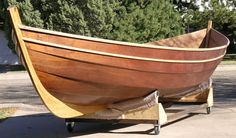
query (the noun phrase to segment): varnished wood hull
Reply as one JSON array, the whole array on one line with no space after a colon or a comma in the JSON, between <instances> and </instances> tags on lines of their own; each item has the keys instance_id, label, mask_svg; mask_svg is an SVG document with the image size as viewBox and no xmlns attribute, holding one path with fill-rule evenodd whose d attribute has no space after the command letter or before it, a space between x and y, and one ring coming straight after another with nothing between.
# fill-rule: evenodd
<instances>
[{"instance_id":1,"label":"varnished wood hull","mask_svg":"<svg viewBox=\"0 0 236 138\"><path fill-rule=\"evenodd\" d=\"M211 33L209 41L208 48L201 48L205 45L205 40L206 30L202 30L189 34L146 44L136 44L113 41L80 36L46 30L29 27L19 24L14 31L18 31L18 40L20 48L23 54L23 62L25 62L33 81L39 80L45 92L66 104L89 106L98 105L107 105L116 102L144 96L157 89L164 90L160 95L164 97L172 93L165 93L166 90L180 89L184 89L195 86L203 82L208 80L223 57L229 42L227 38L213 29L209 32ZM36 83L36 90L38 88Z\"/></svg>"},{"instance_id":2,"label":"varnished wood hull","mask_svg":"<svg viewBox=\"0 0 236 138\"><path fill-rule=\"evenodd\" d=\"M38 31L33 28L23 27L22 30L23 37L33 64L36 71L42 83L51 94L65 102L76 104L88 105L107 104L138 97L144 96L157 89L171 90L176 89L183 89L197 85L204 81L207 81L221 60L225 52L226 47L215 50L209 50L206 48L201 51L179 50L153 48L132 46L115 43L115 44L96 41L90 41L86 39L81 39L70 37L65 37L50 33L46 33L41 30ZM194 36L191 46L195 48L204 45L205 29L194 33L182 36L178 45L171 46L181 46L181 39L186 39L190 36ZM133 56L127 58L94 53L56 47L51 46L50 44L68 45L74 48L80 48L97 52L103 52L115 54ZM213 47L222 46L227 43L227 38L222 42L222 35L212 29L210 42L213 44L208 46ZM133 58L134 57L145 57L155 59L164 59L164 61L152 61ZM161 96L165 97L173 93L161 93ZM153 42L158 43L165 41Z\"/></svg>"},{"instance_id":3,"label":"varnished wood hull","mask_svg":"<svg viewBox=\"0 0 236 138\"><path fill-rule=\"evenodd\" d=\"M156 89L170 89L183 88L187 87L194 86L204 81L208 80L218 62L219 61L213 61L215 62L210 64L202 63L197 66L209 66L208 69L200 72L182 73L154 72L149 72L141 70L136 70L124 68L112 67L114 66L96 64L85 61L81 61L66 59L62 57L58 57L38 52L31 50L29 50L30 55L37 73L38 73L40 79L47 90L55 96L64 101L73 103L90 105L88 104L106 104L133 98L144 96ZM45 58L49 60L41 60ZM176 67L172 65L174 70ZM93 60L99 59L98 57ZM181 66L186 66L185 64Z\"/></svg>"}]
</instances>

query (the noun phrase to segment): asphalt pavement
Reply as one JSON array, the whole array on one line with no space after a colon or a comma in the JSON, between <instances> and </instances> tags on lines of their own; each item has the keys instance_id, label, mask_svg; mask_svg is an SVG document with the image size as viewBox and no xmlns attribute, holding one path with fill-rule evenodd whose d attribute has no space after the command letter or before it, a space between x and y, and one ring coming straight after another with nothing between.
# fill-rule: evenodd
<instances>
[{"instance_id":1,"label":"asphalt pavement","mask_svg":"<svg viewBox=\"0 0 236 138\"><path fill-rule=\"evenodd\" d=\"M77 123L74 132L70 133L66 131L64 119L61 119L54 116L45 108L33 87L27 72L22 71L18 72L9 72L2 70L0 74L0 107L18 107L17 112L10 118L4 121L0 122L0 138L51 138L74 137L83 137L94 138L100 137L109 138L111 137L116 138L125 137L130 138L134 137L141 138L151 137L168 138L236 138L236 65L220 65L217 69L213 76L214 96L214 106L211 114L207 116L205 109L197 111L193 114L184 118L169 124L165 125L161 128L161 133L157 136L152 134L153 125L149 124L138 124L134 125L126 124L92 123Z\"/></svg>"}]
</instances>

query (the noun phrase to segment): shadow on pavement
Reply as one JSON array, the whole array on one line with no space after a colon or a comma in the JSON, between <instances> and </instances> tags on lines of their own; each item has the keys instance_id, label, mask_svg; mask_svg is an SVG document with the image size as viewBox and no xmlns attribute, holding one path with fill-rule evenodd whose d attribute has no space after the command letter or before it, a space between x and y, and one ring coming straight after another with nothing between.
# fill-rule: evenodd
<instances>
[{"instance_id":1,"label":"shadow on pavement","mask_svg":"<svg viewBox=\"0 0 236 138\"><path fill-rule=\"evenodd\" d=\"M132 134L142 134L148 136L154 135L152 125L150 125L150 129L145 127L146 130L143 130L132 128L132 130L126 129L132 126L136 127L135 126L135 124L123 124L115 123L115 124L103 122L96 122L92 123L78 122L76 124L73 132L69 133L66 129L66 127L64 119L61 119L56 117L51 114L47 113L42 113L44 114L39 114L22 116L12 117L0 123L0 131L1 137L18 138L33 138L40 138L44 137L55 138L72 137L75 136L84 136L91 135L99 133L118 134ZM175 121L162 126L163 127L165 127L172 124L177 122L199 114L200 113L194 113ZM125 130L120 130L118 129L122 129L125 128Z\"/></svg>"},{"instance_id":2,"label":"shadow on pavement","mask_svg":"<svg viewBox=\"0 0 236 138\"><path fill-rule=\"evenodd\" d=\"M5 73L9 71L21 71L26 69L21 65L0 65L0 73Z\"/></svg>"},{"instance_id":3,"label":"shadow on pavement","mask_svg":"<svg viewBox=\"0 0 236 138\"><path fill-rule=\"evenodd\" d=\"M138 125L122 124L100 123L77 123L74 129L74 132L72 133L67 132L64 119L58 118L48 113L43 113L45 114L40 114L23 116L19 116L10 118L0 123L0 137L7 138L41 138L45 137L54 138L58 138L78 136L84 136L95 135L99 133L116 134L131 134L130 137L135 136L134 134L142 134L146 136L146 137L150 137L149 133L153 132L153 127L152 125L145 127L139 127ZM232 72L225 75L215 75L213 80L214 94L214 98L215 106L223 109L223 108L227 107L231 108L236 106L236 77L231 77L236 72ZM33 88L31 83L22 83L20 79L17 86L12 85L12 82L1 90L6 92L6 94L1 96L0 101L4 101L5 100L15 102L27 103L40 104L40 102L35 102L38 97ZM167 124L162 126L164 127L191 117L202 113L196 113ZM13 92L16 96L8 95ZM128 128L132 126L132 130ZM7 69L4 70L7 71Z\"/></svg>"},{"instance_id":4,"label":"shadow on pavement","mask_svg":"<svg viewBox=\"0 0 236 138\"><path fill-rule=\"evenodd\" d=\"M213 85L214 91L214 97L215 105L220 106L235 107L236 105L236 78L232 79L234 78L229 76L227 77L219 78L215 78L214 81Z\"/></svg>"}]
</instances>

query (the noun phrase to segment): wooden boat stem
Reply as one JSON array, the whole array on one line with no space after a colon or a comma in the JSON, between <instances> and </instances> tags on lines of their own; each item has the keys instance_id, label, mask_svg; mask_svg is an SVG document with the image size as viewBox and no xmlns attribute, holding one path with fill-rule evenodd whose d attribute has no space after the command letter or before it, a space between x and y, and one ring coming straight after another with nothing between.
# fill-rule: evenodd
<instances>
[{"instance_id":1,"label":"wooden boat stem","mask_svg":"<svg viewBox=\"0 0 236 138\"><path fill-rule=\"evenodd\" d=\"M206 49L209 45L209 42L211 41L209 41L211 33L210 31L212 28L212 22L210 19L208 22L208 25L206 33L206 40L205 47Z\"/></svg>"},{"instance_id":2,"label":"wooden boat stem","mask_svg":"<svg viewBox=\"0 0 236 138\"><path fill-rule=\"evenodd\" d=\"M71 104L66 104L61 101L50 94L44 87L40 81L37 75L30 58L26 47L25 43L22 38L23 38L21 32L19 28L19 26L21 23L18 11L19 10L15 7L10 7L8 8L12 21L13 28L16 35L17 40L20 48L20 50L24 56L24 59L23 59L26 66L25 66L29 73L29 74L34 86L39 94L42 100L48 109L55 115L61 118L68 118L77 117L86 114L101 110L105 108L103 105L97 106L85 106L87 107Z\"/></svg>"}]
</instances>

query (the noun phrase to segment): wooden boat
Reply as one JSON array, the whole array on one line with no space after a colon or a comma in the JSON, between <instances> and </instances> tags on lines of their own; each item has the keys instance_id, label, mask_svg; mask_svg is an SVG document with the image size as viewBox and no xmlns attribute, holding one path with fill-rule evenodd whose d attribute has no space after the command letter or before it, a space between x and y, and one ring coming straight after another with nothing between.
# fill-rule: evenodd
<instances>
[{"instance_id":1,"label":"wooden boat","mask_svg":"<svg viewBox=\"0 0 236 138\"><path fill-rule=\"evenodd\" d=\"M22 55L22 59L28 71L34 85L40 96L49 110L57 116L64 118L76 117L82 115L98 111L106 108L109 104L130 99L144 96L157 89L163 90L174 90L190 88L198 85L203 82L208 80L225 54L229 41L225 36L213 29L205 29L195 32L171 38L145 44L139 44L115 41L82 36L36 28L23 25L21 23L17 8L11 7L9 10L18 46ZM167 96L174 93L165 93L165 91L160 96Z\"/></svg>"}]
</instances>

